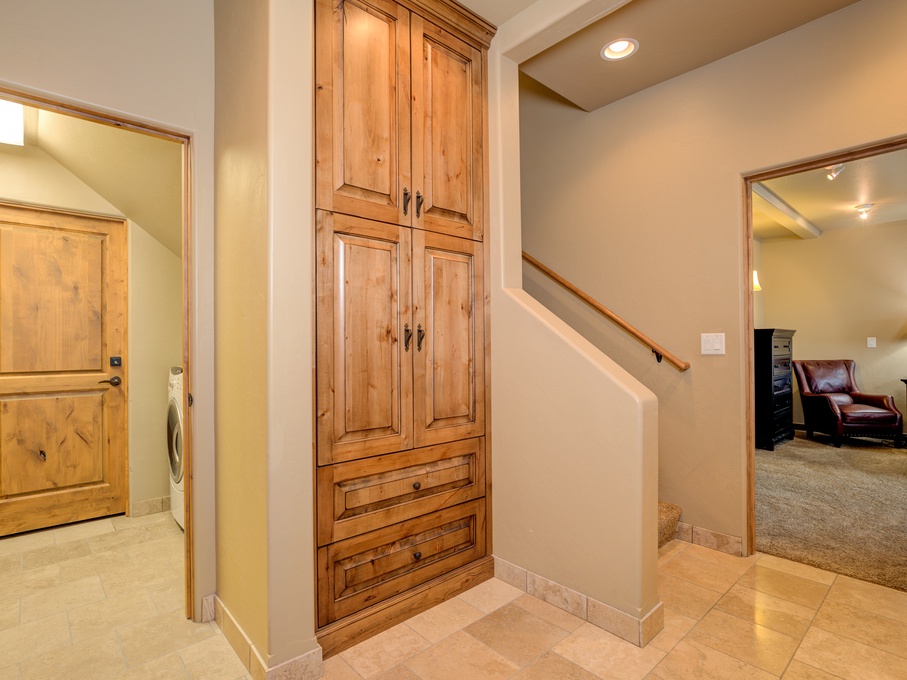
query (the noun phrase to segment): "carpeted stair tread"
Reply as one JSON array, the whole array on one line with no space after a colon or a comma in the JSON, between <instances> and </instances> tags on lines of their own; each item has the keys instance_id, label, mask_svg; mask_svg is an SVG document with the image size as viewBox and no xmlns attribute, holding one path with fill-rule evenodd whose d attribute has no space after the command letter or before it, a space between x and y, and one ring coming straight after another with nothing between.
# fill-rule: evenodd
<instances>
[{"instance_id":1,"label":"carpeted stair tread","mask_svg":"<svg viewBox=\"0 0 907 680\"><path fill-rule=\"evenodd\" d=\"M678 505L662 501L658 502L658 523L659 527L658 536L658 547L660 548L667 543L675 538L678 523L683 509Z\"/></svg>"}]
</instances>

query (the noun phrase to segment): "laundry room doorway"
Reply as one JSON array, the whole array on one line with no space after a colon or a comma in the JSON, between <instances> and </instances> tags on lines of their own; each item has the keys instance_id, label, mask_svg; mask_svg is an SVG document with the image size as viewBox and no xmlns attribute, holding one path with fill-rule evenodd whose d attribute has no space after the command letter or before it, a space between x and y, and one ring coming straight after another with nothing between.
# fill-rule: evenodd
<instances>
[{"instance_id":1,"label":"laundry room doorway","mask_svg":"<svg viewBox=\"0 0 907 680\"><path fill-rule=\"evenodd\" d=\"M17 144L0 143L0 202L7 211L43 215L46 223L21 224L0 214L0 296L12 317L0 320L0 403L3 440L0 450L0 536L123 513L132 519L167 520L183 543L187 616L192 616L191 428L190 339L189 138L173 132L0 89L0 105L21 104L22 138ZM173 374L180 376L180 493L176 494L169 447L172 433L168 417ZM73 226L91 223L120 225L115 238ZM31 399L22 382L28 378L53 384L36 386L40 399ZM117 501L99 502L96 495L110 496L117 483L121 488ZM76 501L65 508L51 497L55 493ZM21 504L29 497L43 497L44 506ZM68 369L75 377L64 377L62 359Z\"/></svg>"}]
</instances>

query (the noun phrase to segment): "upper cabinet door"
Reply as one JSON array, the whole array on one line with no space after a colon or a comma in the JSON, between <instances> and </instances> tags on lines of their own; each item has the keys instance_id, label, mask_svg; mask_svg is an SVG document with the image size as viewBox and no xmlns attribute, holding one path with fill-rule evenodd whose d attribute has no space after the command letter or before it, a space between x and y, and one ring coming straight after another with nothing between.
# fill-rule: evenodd
<instances>
[{"instance_id":1,"label":"upper cabinet door","mask_svg":"<svg viewBox=\"0 0 907 680\"><path fill-rule=\"evenodd\" d=\"M324 465L412 448L412 421L411 276L411 229L318 211L316 215L317 241L317 291L316 358L320 374L317 383L317 436L318 465Z\"/></svg>"},{"instance_id":2,"label":"upper cabinet door","mask_svg":"<svg viewBox=\"0 0 907 680\"><path fill-rule=\"evenodd\" d=\"M482 243L413 229L413 320L416 326L414 364L413 410L415 446L426 446L484 434L485 412L485 363L484 300Z\"/></svg>"},{"instance_id":3,"label":"upper cabinet door","mask_svg":"<svg viewBox=\"0 0 907 680\"><path fill-rule=\"evenodd\" d=\"M483 211L486 101L484 96L485 66L483 52L413 14L412 18L413 50L412 86L413 94L413 174L417 185L415 226L432 231L479 240L483 237Z\"/></svg>"},{"instance_id":4,"label":"upper cabinet door","mask_svg":"<svg viewBox=\"0 0 907 680\"><path fill-rule=\"evenodd\" d=\"M409 226L412 221L414 192L411 179L410 64L410 12L387 0L317 0L316 9L316 202L318 208Z\"/></svg>"}]
</instances>

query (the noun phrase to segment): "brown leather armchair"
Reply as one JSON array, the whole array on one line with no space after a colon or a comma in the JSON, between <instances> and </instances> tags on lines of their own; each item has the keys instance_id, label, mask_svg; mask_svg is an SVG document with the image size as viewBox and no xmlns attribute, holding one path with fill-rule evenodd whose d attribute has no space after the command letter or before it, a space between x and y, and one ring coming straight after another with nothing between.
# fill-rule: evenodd
<instances>
[{"instance_id":1,"label":"brown leather armchair","mask_svg":"<svg viewBox=\"0 0 907 680\"><path fill-rule=\"evenodd\" d=\"M903 445L902 415L895 406L893 397L886 395L871 395L860 392L855 381L855 362L851 360L793 360L793 365L800 393L807 436L812 438L814 431L830 434L836 447L840 447L844 436L857 436L893 438L898 449Z\"/></svg>"}]
</instances>

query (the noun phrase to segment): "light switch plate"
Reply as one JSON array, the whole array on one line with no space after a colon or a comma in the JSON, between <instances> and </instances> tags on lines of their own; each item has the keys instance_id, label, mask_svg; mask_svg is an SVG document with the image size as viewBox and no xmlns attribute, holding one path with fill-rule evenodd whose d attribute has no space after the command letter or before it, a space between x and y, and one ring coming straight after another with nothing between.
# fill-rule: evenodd
<instances>
[{"instance_id":1,"label":"light switch plate","mask_svg":"<svg viewBox=\"0 0 907 680\"><path fill-rule=\"evenodd\" d=\"M867 347L870 348L874 348L877 346L876 341L876 337L867 337Z\"/></svg>"},{"instance_id":2,"label":"light switch plate","mask_svg":"<svg viewBox=\"0 0 907 680\"><path fill-rule=\"evenodd\" d=\"M703 333L701 336L701 355L725 355L725 333Z\"/></svg>"}]
</instances>

